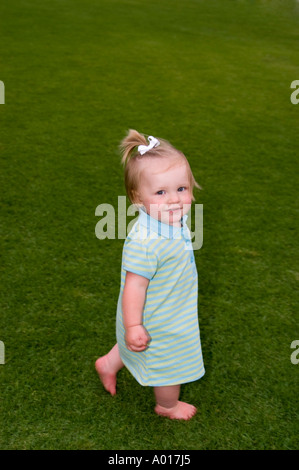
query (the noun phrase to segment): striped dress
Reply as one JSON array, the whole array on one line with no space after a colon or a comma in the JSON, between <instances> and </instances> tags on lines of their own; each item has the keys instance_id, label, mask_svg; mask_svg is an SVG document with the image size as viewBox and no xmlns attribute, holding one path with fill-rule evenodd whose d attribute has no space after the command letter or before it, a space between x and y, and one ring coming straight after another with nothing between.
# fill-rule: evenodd
<instances>
[{"instance_id":1,"label":"striped dress","mask_svg":"<svg viewBox=\"0 0 299 470\"><path fill-rule=\"evenodd\" d=\"M186 224L187 215L183 217L183 224L181 228L164 224L140 210L139 217L124 243L121 276L121 286L117 309L116 333L121 358L124 364L140 384L144 386L156 386L175 385L190 382L201 378L205 372L203 363L198 322L197 307L198 288L197 283L197 273L189 230ZM149 279L143 315L143 324L151 338L148 349L141 352L131 352L126 347L124 337L124 328L122 318L122 295L127 271L133 272Z\"/></svg>"}]
</instances>

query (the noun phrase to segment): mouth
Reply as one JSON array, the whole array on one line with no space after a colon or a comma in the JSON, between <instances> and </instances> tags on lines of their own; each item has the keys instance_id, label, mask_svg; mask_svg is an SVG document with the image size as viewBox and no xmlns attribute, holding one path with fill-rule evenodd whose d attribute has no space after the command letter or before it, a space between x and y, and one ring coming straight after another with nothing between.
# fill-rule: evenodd
<instances>
[{"instance_id":1,"label":"mouth","mask_svg":"<svg viewBox=\"0 0 299 470\"><path fill-rule=\"evenodd\" d=\"M183 210L179 207L177 208L168 209L167 212L172 213L173 213Z\"/></svg>"}]
</instances>

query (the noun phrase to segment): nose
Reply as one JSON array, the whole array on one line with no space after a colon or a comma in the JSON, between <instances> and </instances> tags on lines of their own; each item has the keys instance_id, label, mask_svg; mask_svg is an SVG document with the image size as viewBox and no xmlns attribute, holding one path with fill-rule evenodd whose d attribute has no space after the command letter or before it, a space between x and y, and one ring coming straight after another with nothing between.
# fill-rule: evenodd
<instances>
[{"instance_id":1,"label":"nose","mask_svg":"<svg viewBox=\"0 0 299 470\"><path fill-rule=\"evenodd\" d=\"M168 204L176 204L180 202L179 194L176 190L175 192L171 192L169 195L168 202Z\"/></svg>"}]
</instances>

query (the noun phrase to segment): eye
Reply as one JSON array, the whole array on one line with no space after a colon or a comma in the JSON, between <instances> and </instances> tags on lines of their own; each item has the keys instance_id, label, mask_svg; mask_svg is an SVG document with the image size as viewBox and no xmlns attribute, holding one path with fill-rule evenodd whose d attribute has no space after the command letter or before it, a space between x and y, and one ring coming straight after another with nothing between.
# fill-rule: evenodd
<instances>
[{"instance_id":1,"label":"eye","mask_svg":"<svg viewBox=\"0 0 299 470\"><path fill-rule=\"evenodd\" d=\"M180 192L182 192L186 190L188 188L184 187L179 187L178 190Z\"/></svg>"},{"instance_id":2,"label":"eye","mask_svg":"<svg viewBox=\"0 0 299 470\"><path fill-rule=\"evenodd\" d=\"M158 196L159 195L161 195L165 194L165 190L161 190L157 191Z\"/></svg>"}]
</instances>

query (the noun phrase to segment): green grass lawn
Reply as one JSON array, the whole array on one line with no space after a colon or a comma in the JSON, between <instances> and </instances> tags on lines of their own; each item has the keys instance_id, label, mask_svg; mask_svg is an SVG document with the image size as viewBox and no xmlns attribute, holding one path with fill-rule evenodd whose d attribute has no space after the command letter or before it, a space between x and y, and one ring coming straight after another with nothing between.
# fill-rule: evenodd
<instances>
[{"instance_id":1,"label":"green grass lawn","mask_svg":"<svg viewBox=\"0 0 299 470\"><path fill-rule=\"evenodd\" d=\"M5 83L5 105L0 105L1 213L2 236L0 340L5 344L5 364L0 365L0 449L158 449L167 450L218 449L299 449L298 410L299 366L291 363L291 342L298 339L298 143L299 105L292 105L290 83L299 78L299 3L294 0L253 1L247 0L116 0L3 0L1 4L0 79ZM196 193L196 202L204 206L204 244L195 254L199 277L199 315L206 374L201 380L182 387L182 399L198 406L198 414L189 422L170 421L154 415L152 389L141 387L125 369L119 373L117 397L112 398L102 389L94 368L94 361L115 343L115 313L119 289L122 240L98 240L95 235L95 209L101 203L117 204L117 196L125 194L118 145L129 127L169 140L188 155L195 177L204 189Z\"/></svg>"}]
</instances>

